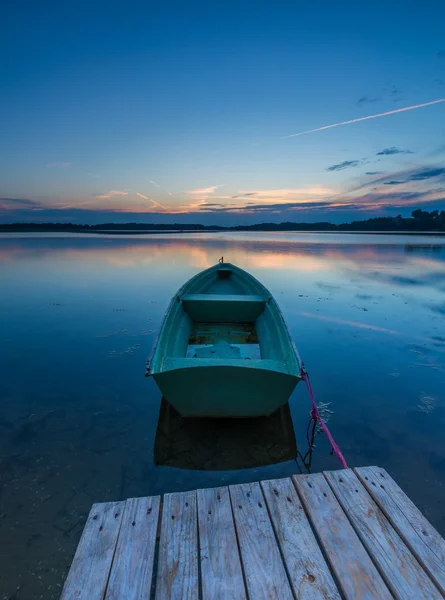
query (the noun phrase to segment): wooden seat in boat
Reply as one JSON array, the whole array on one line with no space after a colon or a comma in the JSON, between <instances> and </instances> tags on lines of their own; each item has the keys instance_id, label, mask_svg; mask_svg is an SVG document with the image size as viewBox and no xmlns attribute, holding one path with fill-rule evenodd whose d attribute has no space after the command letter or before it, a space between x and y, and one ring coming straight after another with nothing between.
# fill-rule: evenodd
<instances>
[{"instance_id":1,"label":"wooden seat in boat","mask_svg":"<svg viewBox=\"0 0 445 600\"><path fill-rule=\"evenodd\" d=\"M265 304L265 299L258 295L236 294L185 294L182 299L183 305L185 310L192 320L196 322L249 322L253 321L263 312Z\"/></svg>"}]
</instances>

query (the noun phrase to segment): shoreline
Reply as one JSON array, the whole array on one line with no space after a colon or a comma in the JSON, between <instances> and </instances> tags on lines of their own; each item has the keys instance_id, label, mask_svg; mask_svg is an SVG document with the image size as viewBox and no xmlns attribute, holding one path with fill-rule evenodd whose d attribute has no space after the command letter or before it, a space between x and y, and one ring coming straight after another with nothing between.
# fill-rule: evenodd
<instances>
[{"instance_id":1,"label":"shoreline","mask_svg":"<svg viewBox=\"0 0 445 600\"><path fill-rule=\"evenodd\" d=\"M336 234L391 235L411 235L434 236L445 237L445 231L429 231L397 230L322 230L316 229L310 230L306 229L302 230L296 229L291 230L277 229L204 229L206 230L198 229L134 230L89 230L91 231L79 230L75 231L62 229L44 229L40 230L20 229L16 229L8 231L0 229L0 238L4 236L6 237L18 234L67 234L75 236L78 235L115 235L113 236L126 235L138 236L145 235L185 234L230 233L280 233L317 234Z\"/></svg>"}]
</instances>

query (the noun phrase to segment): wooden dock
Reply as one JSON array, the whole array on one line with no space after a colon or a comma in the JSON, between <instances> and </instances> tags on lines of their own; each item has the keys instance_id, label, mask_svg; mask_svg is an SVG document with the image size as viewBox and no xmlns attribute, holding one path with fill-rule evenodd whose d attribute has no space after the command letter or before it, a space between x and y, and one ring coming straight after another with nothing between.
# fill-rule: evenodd
<instances>
[{"instance_id":1,"label":"wooden dock","mask_svg":"<svg viewBox=\"0 0 445 600\"><path fill-rule=\"evenodd\" d=\"M365 467L352 470L341 470L282 479L165 495L162 502L160 497L148 497L94 505L88 518L61 596L62 600L70 600L215 599L309 599L383 600L387 599L432 600L445 597L445 541L386 472L379 467Z\"/></svg>"}]
</instances>

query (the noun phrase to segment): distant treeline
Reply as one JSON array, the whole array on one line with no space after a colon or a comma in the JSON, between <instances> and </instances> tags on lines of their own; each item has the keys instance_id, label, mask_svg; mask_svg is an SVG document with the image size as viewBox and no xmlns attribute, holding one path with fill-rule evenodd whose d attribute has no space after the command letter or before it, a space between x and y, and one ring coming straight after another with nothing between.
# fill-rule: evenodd
<instances>
[{"instance_id":1,"label":"distant treeline","mask_svg":"<svg viewBox=\"0 0 445 600\"><path fill-rule=\"evenodd\" d=\"M380 217L340 224L335 224L327 222L307 223L290 222L276 223L266 223L225 227L219 226L207 226L199 224L161 224L127 223L123 224L107 223L95 225L83 225L68 223L22 223L0 224L0 232L71 232L75 233L84 232L125 232L196 231L347 231L389 231L412 232L424 231L445 232L445 211L434 210L430 212L419 209L413 211L411 217L406 218L399 215L395 217Z\"/></svg>"},{"instance_id":2,"label":"distant treeline","mask_svg":"<svg viewBox=\"0 0 445 600\"><path fill-rule=\"evenodd\" d=\"M172 231L176 232L181 231L201 231L214 230L223 231L231 228L216 226L205 226L201 224L178 224L126 223L121 224L111 223L105 223L94 225L66 223L23 223L19 222L10 224L0 224L0 232L10 231L25 232L71 232L75 233L86 232L121 232L126 231L130 232L151 231Z\"/></svg>"},{"instance_id":3,"label":"distant treeline","mask_svg":"<svg viewBox=\"0 0 445 600\"><path fill-rule=\"evenodd\" d=\"M272 223L264 223L255 225L241 226L235 226L227 229L245 231L249 230L264 231L398 231L402 232L421 231L426 231L445 232L445 210L440 211L436 210L429 212L418 209L413 211L411 217L405 218L400 215L393 217L379 217L358 221L353 221L349 223L335 224L327 222L307 223L300 223L286 222L278 224Z\"/></svg>"}]
</instances>

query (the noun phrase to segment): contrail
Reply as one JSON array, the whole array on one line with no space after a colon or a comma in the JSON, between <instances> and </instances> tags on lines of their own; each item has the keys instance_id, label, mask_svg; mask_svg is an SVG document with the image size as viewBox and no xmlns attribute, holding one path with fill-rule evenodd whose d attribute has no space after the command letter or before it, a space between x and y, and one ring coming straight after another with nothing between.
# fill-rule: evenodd
<instances>
[{"instance_id":1,"label":"contrail","mask_svg":"<svg viewBox=\"0 0 445 600\"><path fill-rule=\"evenodd\" d=\"M387 116L429 106L436 104L445 102L445 98L440 99L424 103L410 106L386 112L358 118L325 126L318 128L285 136L284 136L279 139L286 139L333 128L354 123L368 120Z\"/></svg>"},{"instance_id":2,"label":"contrail","mask_svg":"<svg viewBox=\"0 0 445 600\"><path fill-rule=\"evenodd\" d=\"M163 190L168 194L171 196L172 196L172 193L162 186L158 184L152 180L148 180L149 182L150 183L156 187Z\"/></svg>"},{"instance_id":3,"label":"contrail","mask_svg":"<svg viewBox=\"0 0 445 600\"><path fill-rule=\"evenodd\" d=\"M147 196L146 196L141 193L137 192L136 194L137 196L146 200L148 200L164 209L164 210L168 211L167 207L156 201Z\"/></svg>"},{"instance_id":4,"label":"contrail","mask_svg":"<svg viewBox=\"0 0 445 600\"><path fill-rule=\"evenodd\" d=\"M78 202L70 204L66 204L66 205L62 203L55 204L58 208L59 209L64 210L62 209L76 208L79 206L94 204L96 203L96 200L88 200L90 201Z\"/></svg>"}]
</instances>

